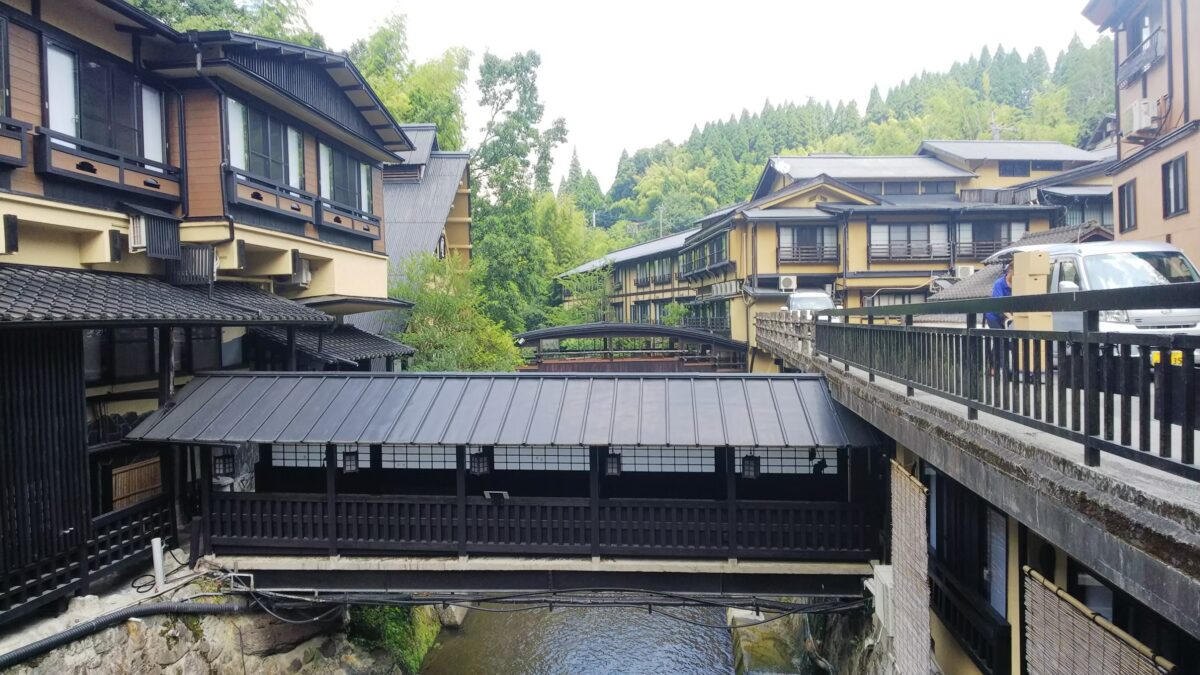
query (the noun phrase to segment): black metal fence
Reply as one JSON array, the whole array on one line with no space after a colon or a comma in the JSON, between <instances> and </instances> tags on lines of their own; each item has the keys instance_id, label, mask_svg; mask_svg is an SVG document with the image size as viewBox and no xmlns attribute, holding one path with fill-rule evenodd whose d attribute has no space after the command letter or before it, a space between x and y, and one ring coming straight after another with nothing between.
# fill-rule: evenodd
<instances>
[{"instance_id":1,"label":"black metal fence","mask_svg":"<svg viewBox=\"0 0 1200 675\"><path fill-rule=\"evenodd\" d=\"M872 381L878 374L906 385L910 396L915 389L963 404L972 420L982 411L1084 444L1086 465L1097 466L1103 451L1200 482L1200 470L1194 460L1200 405L1196 395L1198 335L1152 333L1132 328L1130 332L1099 332L1101 311L1200 307L1200 282L1157 287L948 302L830 311L825 314L849 317L845 323L817 320L814 345L819 355L865 369ZM1083 331L986 329L980 320L985 312L1032 312L1077 313L1082 316ZM914 318L936 314L943 326L916 325ZM889 317L902 317L903 325L880 325Z\"/></svg>"},{"instance_id":2,"label":"black metal fence","mask_svg":"<svg viewBox=\"0 0 1200 675\"><path fill-rule=\"evenodd\" d=\"M666 499L610 499L527 497L497 500L469 496L462 504L455 496L338 494L331 502L325 495L261 493L212 493L208 529L212 549L220 553L252 550L336 552L342 554L410 554L431 553L589 555L862 561L878 556L882 512L876 505L838 502L740 501Z\"/></svg>"}]
</instances>

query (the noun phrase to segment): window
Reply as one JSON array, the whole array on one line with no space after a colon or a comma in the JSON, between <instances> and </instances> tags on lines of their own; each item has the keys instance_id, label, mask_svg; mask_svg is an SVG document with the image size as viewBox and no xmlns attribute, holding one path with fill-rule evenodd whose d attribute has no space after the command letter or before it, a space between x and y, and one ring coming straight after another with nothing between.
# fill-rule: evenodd
<instances>
[{"instance_id":1,"label":"window","mask_svg":"<svg viewBox=\"0 0 1200 675\"><path fill-rule=\"evenodd\" d=\"M1017 161L1012 160L1008 161L999 161L999 176L1004 177L1026 177L1030 175L1030 161Z\"/></svg>"},{"instance_id":2,"label":"window","mask_svg":"<svg viewBox=\"0 0 1200 675\"><path fill-rule=\"evenodd\" d=\"M233 99L226 99L227 123L229 131L229 154L231 166L259 177L298 189L303 188L303 136L300 131L269 115Z\"/></svg>"},{"instance_id":3,"label":"window","mask_svg":"<svg viewBox=\"0 0 1200 675\"><path fill-rule=\"evenodd\" d=\"M925 194L955 194L956 183L953 181L927 181L921 184Z\"/></svg>"},{"instance_id":4,"label":"window","mask_svg":"<svg viewBox=\"0 0 1200 675\"><path fill-rule=\"evenodd\" d=\"M873 307L891 306L924 303L927 296L923 293L880 292L872 295L865 295L866 306Z\"/></svg>"},{"instance_id":5,"label":"window","mask_svg":"<svg viewBox=\"0 0 1200 675\"><path fill-rule=\"evenodd\" d=\"M1188 195L1186 155L1182 155L1165 163L1162 168L1163 210L1164 219L1188 212Z\"/></svg>"},{"instance_id":6,"label":"window","mask_svg":"<svg viewBox=\"0 0 1200 675\"><path fill-rule=\"evenodd\" d=\"M426 445L383 445L381 449L381 468L388 469L428 469L453 470L457 468L456 452L453 447Z\"/></svg>"},{"instance_id":7,"label":"window","mask_svg":"<svg viewBox=\"0 0 1200 675\"><path fill-rule=\"evenodd\" d=\"M1136 211L1136 180L1132 180L1118 187L1118 195L1119 205L1118 220L1119 232L1125 232L1132 231L1137 229Z\"/></svg>"},{"instance_id":8,"label":"window","mask_svg":"<svg viewBox=\"0 0 1200 675\"><path fill-rule=\"evenodd\" d=\"M715 457L712 450L704 449L625 446L613 446L610 451L621 456L621 467L623 471L632 472L715 473Z\"/></svg>"},{"instance_id":9,"label":"window","mask_svg":"<svg viewBox=\"0 0 1200 675\"><path fill-rule=\"evenodd\" d=\"M884 195L914 195L918 194L919 183L915 181L903 181L901 182L888 182L884 183Z\"/></svg>"},{"instance_id":10,"label":"window","mask_svg":"<svg viewBox=\"0 0 1200 675\"><path fill-rule=\"evenodd\" d=\"M1032 171L1052 172L1059 172L1063 170L1064 166L1062 161L1053 161L1044 160L1040 161L1032 161Z\"/></svg>"},{"instance_id":11,"label":"window","mask_svg":"<svg viewBox=\"0 0 1200 675\"><path fill-rule=\"evenodd\" d=\"M152 378L156 371L156 350L155 330L147 328L117 328L112 331L113 351L113 375L116 381L125 381Z\"/></svg>"},{"instance_id":12,"label":"window","mask_svg":"<svg viewBox=\"0 0 1200 675\"><path fill-rule=\"evenodd\" d=\"M948 224L871 224L870 229L870 240L869 253L871 258L918 259L944 258L949 256Z\"/></svg>"},{"instance_id":13,"label":"window","mask_svg":"<svg viewBox=\"0 0 1200 675\"><path fill-rule=\"evenodd\" d=\"M589 447L566 447L552 446L546 447L524 446L494 446L495 470L556 471L588 471L590 467Z\"/></svg>"},{"instance_id":14,"label":"window","mask_svg":"<svg viewBox=\"0 0 1200 675\"><path fill-rule=\"evenodd\" d=\"M324 467L325 461L326 446L322 444L272 444L271 449L271 466L276 467Z\"/></svg>"},{"instance_id":15,"label":"window","mask_svg":"<svg viewBox=\"0 0 1200 675\"><path fill-rule=\"evenodd\" d=\"M786 262L810 262L837 259L837 243L836 228L832 226L805 226L795 227L781 226L779 231L780 259Z\"/></svg>"},{"instance_id":16,"label":"window","mask_svg":"<svg viewBox=\"0 0 1200 675\"><path fill-rule=\"evenodd\" d=\"M221 329L217 327L194 327L189 329L190 335L189 347L190 349L191 371L196 372L221 368Z\"/></svg>"},{"instance_id":17,"label":"window","mask_svg":"<svg viewBox=\"0 0 1200 675\"><path fill-rule=\"evenodd\" d=\"M360 162L341 150L322 143L320 147L320 193L322 198L366 212L372 210L372 166Z\"/></svg>"},{"instance_id":18,"label":"window","mask_svg":"<svg viewBox=\"0 0 1200 675\"><path fill-rule=\"evenodd\" d=\"M1144 45L1161 26L1161 2L1151 2L1146 4L1144 9L1127 20L1125 26L1128 32L1126 41L1128 56L1132 57L1143 50Z\"/></svg>"},{"instance_id":19,"label":"window","mask_svg":"<svg viewBox=\"0 0 1200 675\"><path fill-rule=\"evenodd\" d=\"M46 54L49 124L52 130L130 155L160 161L165 157L165 120L162 94L156 89L139 81L132 73L107 62L84 57L60 45L48 44Z\"/></svg>"}]
</instances>

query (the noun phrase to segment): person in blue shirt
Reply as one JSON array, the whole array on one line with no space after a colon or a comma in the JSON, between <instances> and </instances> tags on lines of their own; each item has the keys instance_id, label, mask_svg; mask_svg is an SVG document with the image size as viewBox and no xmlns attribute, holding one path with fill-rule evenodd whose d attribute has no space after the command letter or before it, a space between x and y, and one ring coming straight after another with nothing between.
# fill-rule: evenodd
<instances>
[{"instance_id":1,"label":"person in blue shirt","mask_svg":"<svg viewBox=\"0 0 1200 675\"><path fill-rule=\"evenodd\" d=\"M1012 290L1011 285L1013 276L1013 272L1011 264L1005 266L1004 275L997 279L993 285L991 298L1008 297L1012 296ZM997 329L1004 329L1008 318L1007 314L1003 313L989 312L985 314L985 321L988 328Z\"/></svg>"}]
</instances>

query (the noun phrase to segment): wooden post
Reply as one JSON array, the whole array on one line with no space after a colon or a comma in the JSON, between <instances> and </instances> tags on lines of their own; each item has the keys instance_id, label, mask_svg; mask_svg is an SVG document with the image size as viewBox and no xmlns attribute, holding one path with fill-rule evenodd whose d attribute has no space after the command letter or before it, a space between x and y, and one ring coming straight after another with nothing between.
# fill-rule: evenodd
<instances>
[{"instance_id":1,"label":"wooden post","mask_svg":"<svg viewBox=\"0 0 1200 675\"><path fill-rule=\"evenodd\" d=\"M1084 312L1083 369L1083 407L1084 461L1086 466L1098 466L1100 462L1100 450L1094 444L1094 437L1100 433L1100 418L1099 414L1100 402L1098 379L1099 373L1094 372L1099 365L1099 347L1096 334L1099 330L1099 313L1094 310ZM1169 414L1164 414L1163 424L1169 423ZM1170 357L1164 353L1164 359Z\"/></svg>"},{"instance_id":2,"label":"wooden post","mask_svg":"<svg viewBox=\"0 0 1200 675\"><path fill-rule=\"evenodd\" d=\"M297 356L295 327L289 326L287 329L287 371L297 371Z\"/></svg>"},{"instance_id":3,"label":"wooden post","mask_svg":"<svg viewBox=\"0 0 1200 675\"><path fill-rule=\"evenodd\" d=\"M912 335L909 331L913 325L913 315L907 313L903 318L904 327L905 327L904 339L906 347L904 351L904 357L906 360L906 373L905 377L908 382L906 385L906 395L912 397L915 393L911 383L914 379L917 371L915 360L917 352L913 345Z\"/></svg>"},{"instance_id":4,"label":"wooden post","mask_svg":"<svg viewBox=\"0 0 1200 675\"><path fill-rule=\"evenodd\" d=\"M600 550L599 523L599 516L600 508L599 501L600 479L600 465L602 457L607 454L605 447L591 446L590 450L589 477L590 517L591 537L590 548L593 559L598 559Z\"/></svg>"},{"instance_id":5,"label":"wooden post","mask_svg":"<svg viewBox=\"0 0 1200 675\"><path fill-rule=\"evenodd\" d=\"M326 468L327 524L330 556L337 556L336 499L337 446L332 443L327 443L325 452ZM289 329L290 336L293 329Z\"/></svg>"},{"instance_id":6,"label":"wooden post","mask_svg":"<svg viewBox=\"0 0 1200 675\"><path fill-rule=\"evenodd\" d=\"M211 499L212 477L212 454L211 447L202 446L200 452L200 474L201 520L202 543L199 550L201 556L211 552Z\"/></svg>"},{"instance_id":7,"label":"wooden post","mask_svg":"<svg viewBox=\"0 0 1200 675\"><path fill-rule=\"evenodd\" d=\"M158 328L158 403L160 407L166 404L174 394L173 328L168 326Z\"/></svg>"},{"instance_id":8,"label":"wooden post","mask_svg":"<svg viewBox=\"0 0 1200 675\"><path fill-rule=\"evenodd\" d=\"M726 497L728 513L728 557L731 561L737 559L737 523L736 500L736 486L737 474L735 450L732 446L724 449L726 472Z\"/></svg>"},{"instance_id":9,"label":"wooden post","mask_svg":"<svg viewBox=\"0 0 1200 675\"><path fill-rule=\"evenodd\" d=\"M977 314L972 312L966 315L967 336L965 340L966 353L962 365L964 369L965 397L972 402L979 400L980 396L980 381L982 369L980 362L982 357L980 339L977 335ZM972 420L978 419L978 409L968 404L967 411L967 419Z\"/></svg>"},{"instance_id":10,"label":"wooden post","mask_svg":"<svg viewBox=\"0 0 1200 675\"><path fill-rule=\"evenodd\" d=\"M457 508L457 547L459 556L464 558L467 554L467 522L466 513L467 509L466 486L466 445L456 445L456 486Z\"/></svg>"}]
</instances>

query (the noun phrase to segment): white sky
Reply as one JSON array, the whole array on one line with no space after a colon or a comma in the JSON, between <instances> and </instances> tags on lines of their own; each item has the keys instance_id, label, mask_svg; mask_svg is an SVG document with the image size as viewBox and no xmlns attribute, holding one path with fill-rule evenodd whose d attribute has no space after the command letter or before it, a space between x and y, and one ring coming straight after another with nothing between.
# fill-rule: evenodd
<instances>
[{"instance_id":1,"label":"white sky","mask_svg":"<svg viewBox=\"0 0 1200 675\"><path fill-rule=\"evenodd\" d=\"M538 83L548 119L565 117L569 131L568 143L556 155L555 180L566 171L572 149L577 147L584 169L592 169L607 190L622 149L633 151L665 140L684 141L694 125L761 108L764 102L855 99L863 111L871 85L878 83L883 91L922 70L943 70L977 52L984 44L1027 52L1042 45L1051 62L1077 32L1087 45L1096 40L1096 28L1080 15L1086 0L800 0L766 3L659 0L587 2L529 0L310 0L309 19L333 49L344 49L394 11L407 15L411 55L418 61L435 57L451 46L465 46L475 54L466 101L470 142L477 141L483 121L476 102L477 58L487 50L502 56L534 48L542 57Z\"/></svg>"}]
</instances>

